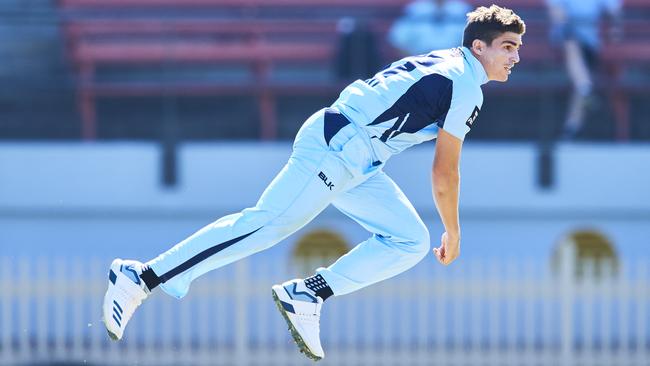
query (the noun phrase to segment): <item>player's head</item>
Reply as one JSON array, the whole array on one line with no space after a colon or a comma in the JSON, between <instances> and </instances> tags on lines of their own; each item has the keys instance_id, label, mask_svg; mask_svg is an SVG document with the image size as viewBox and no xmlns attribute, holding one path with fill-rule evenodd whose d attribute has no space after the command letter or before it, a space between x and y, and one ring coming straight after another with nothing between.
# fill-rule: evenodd
<instances>
[{"instance_id":1,"label":"player's head","mask_svg":"<svg viewBox=\"0 0 650 366\"><path fill-rule=\"evenodd\" d=\"M467 24L464 31L463 46L469 48L482 64L490 80L506 81L515 63L519 62L519 55L518 50L522 43L522 37L525 32L525 24L521 18L510 9L493 5L488 8L482 6L467 14Z\"/></svg>"}]
</instances>

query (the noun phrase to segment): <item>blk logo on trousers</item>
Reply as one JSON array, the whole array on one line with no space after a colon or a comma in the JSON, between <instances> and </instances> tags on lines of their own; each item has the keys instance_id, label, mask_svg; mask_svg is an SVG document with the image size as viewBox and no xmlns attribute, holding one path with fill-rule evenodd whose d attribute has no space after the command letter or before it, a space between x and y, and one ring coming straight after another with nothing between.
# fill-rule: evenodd
<instances>
[{"instance_id":1,"label":"blk logo on trousers","mask_svg":"<svg viewBox=\"0 0 650 366\"><path fill-rule=\"evenodd\" d=\"M324 183L331 191L334 186L333 182L329 181L328 182L328 177L321 171L322 172L319 172L318 176Z\"/></svg>"}]
</instances>

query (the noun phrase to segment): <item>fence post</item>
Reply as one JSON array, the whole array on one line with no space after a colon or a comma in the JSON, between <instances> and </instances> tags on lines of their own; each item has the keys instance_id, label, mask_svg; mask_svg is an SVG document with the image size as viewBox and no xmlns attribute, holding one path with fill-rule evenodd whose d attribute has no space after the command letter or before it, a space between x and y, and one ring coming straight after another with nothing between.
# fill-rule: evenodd
<instances>
[{"instance_id":1,"label":"fence post","mask_svg":"<svg viewBox=\"0 0 650 366\"><path fill-rule=\"evenodd\" d=\"M648 289L649 283L648 284L649 273L647 263L643 260L638 260L636 264L636 279L634 285L634 295L637 303L636 310L636 349L637 355L636 360L638 365L643 365L649 355L648 353L647 342L648 330L645 325L647 324Z\"/></svg>"},{"instance_id":2,"label":"fence post","mask_svg":"<svg viewBox=\"0 0 650 366\"><path fill-rule=\"evenodd\" d=\"M531 259L526 259L524 266L525 270L522 274L522 286L524 302L524 349L523 364L528 365L535 365L537 358L535 348L535 331L535 318L536 312L535 303L539 301L539 293L544 290L543 286L539 282L544 280L539 278L539 273L536 273L536 269L534 263Z\"/></svg>"},{"instance_id":3,"label":"fence post","mask_svg":"<svg viewBox=\"0 0 650 366\"><path fill-rule=\"evenodd\" d=\"M613 327L612 310L615 300L615 295L613 275L613 268L606 263L601 266L601 272L602 294L603 298L602 303L602 311L603 313L601 327L602 330L601 349L600 359L606 364L613 364L614 352L613 338L614 340Z\"/></svg>"},{"instance_id":4,"label":"fence post","mask_svg":"<svg viewBox=\"0 0 650 366\"><path fill-rule=\"evenodd\" d=\"M235 346L235 363L241 365L248 365L247 335L248 331L247 316L249 293L251 285L248 274L248 260L240 260L235 263L235 276L234 281L235 283L234 290L236 309L232 309L236 320L235 325L235 334L234 338Z\"/></svg>"},{"instance_id":5,"label":"fence post","mask_svg":"<svg viewBox=\"0 0 650 366\"><path fill-rule=\"evenodd\" d=\"M502 283L501 281L503 277L500 277L500 264L494 261L490 264L487 278L489 278L488 287L488 292L491 297L488 301L488 314L489 324L488 343L489 365L500 365L499 337L501 333L501 328L502 314L500 311L499 299L503 291L501 287Z\"/></svg>"},{"instance_id":6,"label":"fence post","mask_svg":"<svg viewBox=\"0 0 650 366\"><path fill-rule=\"evenodd\" d=\"M104 267L105 263L96 258L92 258L86 267L87 271L87 277L91 282L87 284L90 297L89 306L90 304L91 321L90 325L92 329L89 334L90 338L90 345L91 349L87 354L90 358L89 362L97 362L104 361L104 355L105 351L102 348L102 342L107 336L101 318L101 313L103 298L103 294L105 283Z\"/></svg>"},{"instance_id":7,"label":"fence post","mask_svg":"<svg viewBox=\"0 0 650 366\"><path fill-rule=\"evenodd\" d=\"M81 361L84 357L84 352L83 348L84 339L87 335L87 326L83 324L84 316L84 303L86 294L84 290L85 284L88 280L84 278L83 263L81 257L75 257L70 259L66 267L68 271L66 274L67 289L68 298L66 303L67 307L71 307L74 315L72 321L68 322L72 327L66 327L69 333L71 330L72 342L72 350L68 353L68 357L72 356L73 360Z\"/></svg>"},{"instance_id":8,"label":"fence post","mask_svg":"<svg viewBox=\"0 0 650 366\"><path fill-rule=\"evenodd\" d=\"M596 336L594 331L595 317L595 306L598 301L597 296L601 287L597 286L597 279L595 261L587 261L584 265L584 269L581 287L581 293L583 297L583 309L581 309L581 313L583 320L583 325L582 329L583 335L583 352L586 357L583 361L588 364L597 363L595 354L596 350L595 343Z\"/></svg>"},{"instance_id":9,"label":"fence post","mask_svg":"<svg viewBox=\"0 0 650 366\"><path fill-rule=\"evenodd\" d=\"M618 357L617 364L631 364L630 349L630 311L631 287L624 270L622 268L616 277L614 282L615 296L613 300L618 307L617 313L618 317L614 319L615 323L618 323L619 345Z\"/></svg>"},{"instance_id":10,"label":"fence post","mask_svg":"<svg viewBox=\"0 0 650 366\"><path fill-rule=\"evenodd\" d=\"M35 353L47 360L48 352L48 341L47 337L48 331L48 306L50 302L50 289L48 285L48 272L50 269L50 265L46 258L41 257L36 260L37 264L35 270L36 281L35 285L36 308L35 329L37 333L35 338L36 344L36 348Z\"/></svg>"},{"instance_id":11,"label":"fence post","mask_svg":"<svg viewBox=\"0 0 650 366\"><path fill-rule=\"evenodd\" d=\"M30 348L30 336L31 320L29 314L29 309L30 297L32 294L30 265L25 258L21 258L18 262L18 266L19 280L13 283L18 283L18 287L16 288L18 295L18 308L16 309L18 313L16 317L19 321L17 329L18 333L18 347L19 361L24 362L29 359L31 353Z\"/></svg>"},{"instance_id":12,"label":"fence post","mask_svg":"<svg viewBox=\"0 0 650 366\"><path fill-rule=\"evenodd\" d=\"M561 264L560 268L561 272L560 276L561 286L561 314L560 319L562 323L561 328L561 351L562 359L561 364L568 366L573 365L573 323L574 319L573 308L574 301L573 296L574 291L575 255L575 249L572 241L567 241L561 245Z\"/></svg>"},{"instance_id":13,"label":"fence post","mask_svg":"<svg viewBox=\"0 0 650 366\"><path fill-rule=\"evenodd\" d=\"M0 364L11 364L14 362L13 357L13 347L11 346L12 336L12 319L11 314L12 302L15 297L14 290L15 288L11 284L15 282L12 272L9 257L3 257L1 261L0 272L0 293L4 294L0 298L0 308L2 312L0 314L0 346Z\"/></svg>"}]
</instances>

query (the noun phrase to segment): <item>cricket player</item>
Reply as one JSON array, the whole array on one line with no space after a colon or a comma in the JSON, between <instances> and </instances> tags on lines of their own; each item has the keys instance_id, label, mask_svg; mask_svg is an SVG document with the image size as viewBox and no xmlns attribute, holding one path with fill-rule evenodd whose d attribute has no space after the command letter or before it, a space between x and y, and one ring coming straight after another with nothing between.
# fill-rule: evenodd
<instances>
[{"instance_id":1,"label":"cricket player","mask_svg":"<svg viewBox=\"0 0 650 366\"><path fill-rule=\"evenodd\" d=\"M483 102L481 86L491 80L506 81L518 59L526 24L511 10L493 5L489 8L480 7L469 13L462 47L404 58L391 64L369 79L355 81L345 88L334 103L309 117L298 132L288 162L266 189L255 206L217 220L148 262L115 259L110 266L108 287L103 304L103 319L111 339L119 340L136 308L159 286L169 295L182 299L193 280L205 273L273 246L308 223L331 204L368 230L371 236L327 268L319 268L312 277L291 280L272 287L272 296L301 351L316 362L325 356L319 337L319 321L322 303L333 295L340 296L394 276L412 267L429 252L430 240L427 228L408 199L382 168L390 157L413 145L436 139L432 176L433 197L444 228L440 245L433 252L440 263L447 266L459 256L461 233L458 214L459 188L459 161L463 140L475 122Z\"/></svg>"}]
</instances>

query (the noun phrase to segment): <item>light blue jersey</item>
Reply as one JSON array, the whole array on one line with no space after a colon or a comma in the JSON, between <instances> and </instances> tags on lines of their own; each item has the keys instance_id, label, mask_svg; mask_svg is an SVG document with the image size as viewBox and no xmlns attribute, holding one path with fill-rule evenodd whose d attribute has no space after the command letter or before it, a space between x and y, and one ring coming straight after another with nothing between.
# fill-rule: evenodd
<instances>
[{"instance_id":1,"label":"light blue jersey","mask_svg":"<svg viewBox=\"0 0 650 366\"><path fill-rule=\"evenodd\" d=\"M193 280L205 273L270 247L305 225L331 204L370 232L371 236L328 267L317 270L335 295L346 294L400 273L413 266L429 252L430 242L428 229L408 199L397 185L383 170L383 163L391 156L413 145L436 138L440 128L462 140L471 127L481 107L483 99L480 86L489 80L480 63L467 48L457 48L403 59L392 64L372 78L364 81L358 80L349 85L334 104L313 114L303 125L296 137L289 161L267 188L254 207L220 218L148 263L160 280L163 290L176 297L185 296Z\"/></svg>"},{"instance_id":2,"label":"light blue jersey","mask_svg":"<svg viewBox=\"0 0 650 366\"><path fill-rule=\"evenodd\" d=\"M436 138L439 127L462 140L470 129L480 110L483 100L481 85L488 81L488 77L479 61L474 57L469 49L464 47L447 50L434 51L429 54L404 58L391 64L367 81L357 80L344 89L332 107L338 110L367 135L376 161L384 162L392 155L398 153L411 146Z\"/></svg>"}]
</instances>

